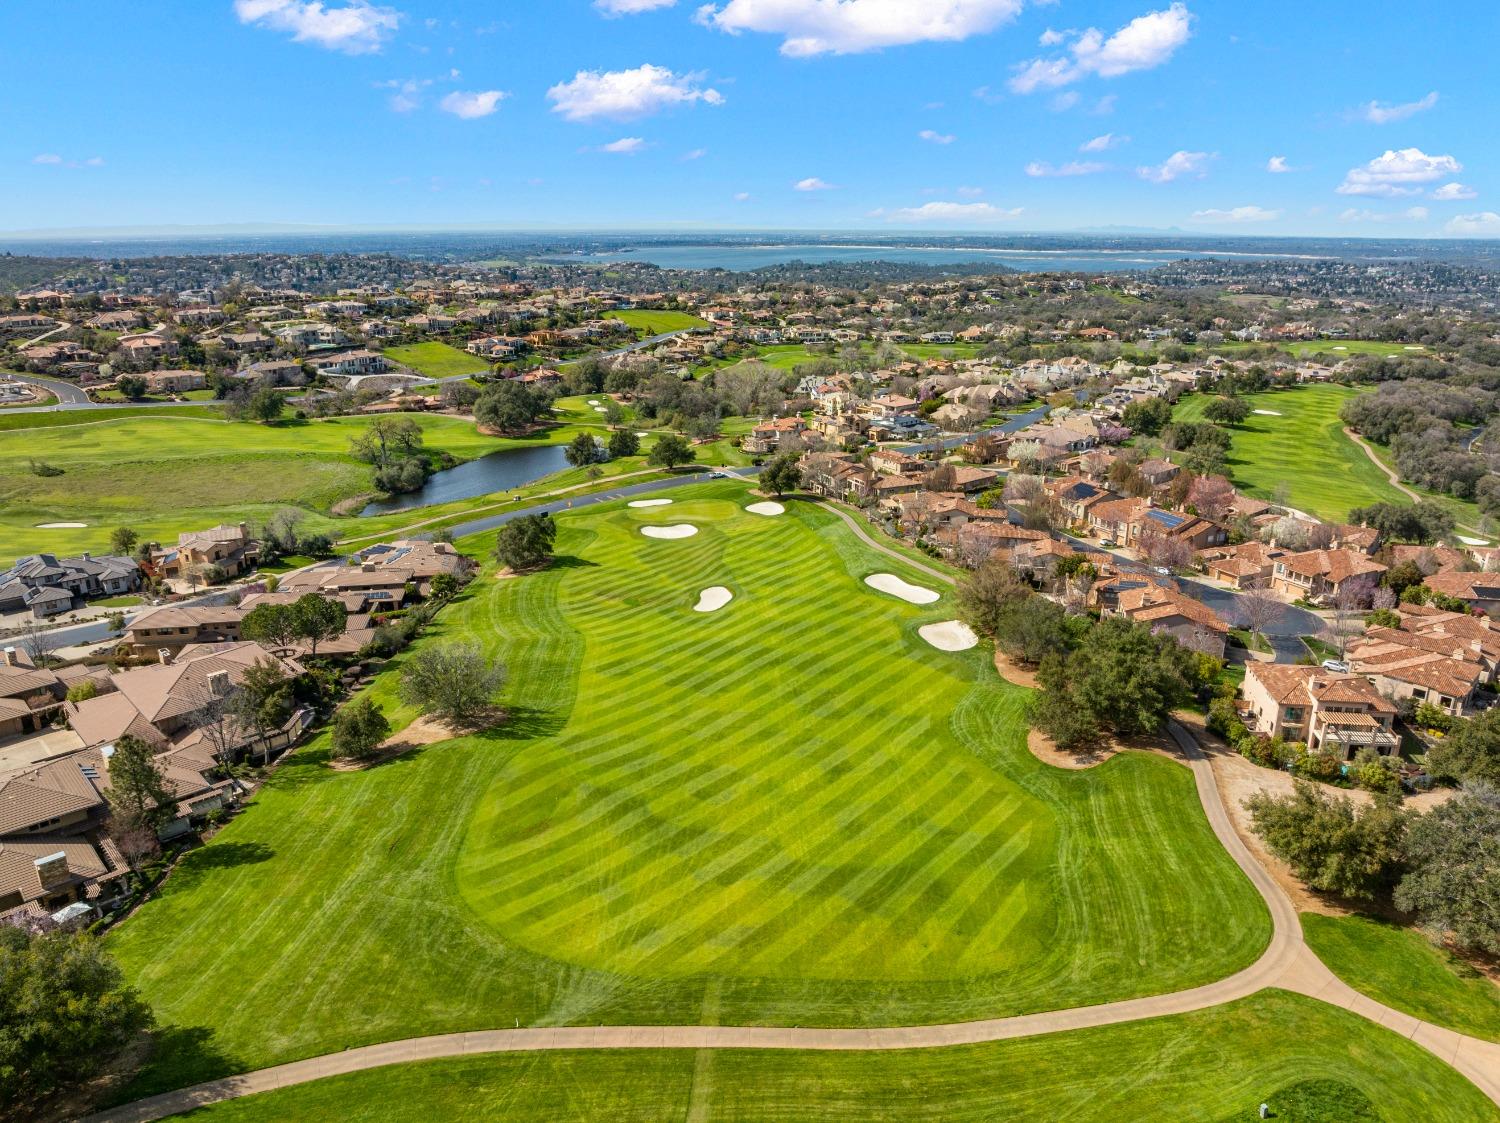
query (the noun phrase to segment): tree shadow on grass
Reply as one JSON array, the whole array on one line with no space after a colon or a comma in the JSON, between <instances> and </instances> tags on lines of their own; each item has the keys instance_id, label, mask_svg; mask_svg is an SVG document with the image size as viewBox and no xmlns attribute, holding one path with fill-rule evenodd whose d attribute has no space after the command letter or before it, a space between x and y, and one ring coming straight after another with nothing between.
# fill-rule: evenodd
<instances>
[{"instance_id":1,"label":"tree shadow on grass","mask_svg":"<svg viewBox=\"0 0 1500 1123\"><path fill-rule=\"evenodd\" d=\"M256 864L270 860L276 854L272 848L260 842L225 841L210 844L185 855L167 881L167 891L178 892L191 889L200 881L220 870Z\"/></svg>"},{"instance_id":2,"label":"tree shadow on grass","mask_svg":"<svg viewBox=\"0 0 1500 1123\"><path fill-rule=\"evenodd\" d=\"M559 555L553 557L547 569L562 569L595 568L599 567L599 563L595 562L573 555Z\"/></svg>"},{"instance_id":3,"label":"tree shadow on grass","mask_svg":"<svg viewBox=\"0 0 1500 1123\"><path fill-rule=\"evenodd\" d=\"M244 1070L244 1063L223 1051L216 1043L214 1029L203 1026L164 1025L152 1032L152 1049L146 1065L130 1080L112 1091L105 1100L105 1106L126 1103L165 1091L184 1087Z\"/></svg>"},{"instance_id":4,"label":"tree shadow on grass","mask_svg":"<svg viewBox=\"0 0 1500 1123\"><path fill-rule=\"evenodd\" d=\"M492 742L499 742L540 739L560 732L566 722L566 717L556 711L517 705L506 708L496 724L470 734L475 739Z\"/></svg>"}]
</instances>

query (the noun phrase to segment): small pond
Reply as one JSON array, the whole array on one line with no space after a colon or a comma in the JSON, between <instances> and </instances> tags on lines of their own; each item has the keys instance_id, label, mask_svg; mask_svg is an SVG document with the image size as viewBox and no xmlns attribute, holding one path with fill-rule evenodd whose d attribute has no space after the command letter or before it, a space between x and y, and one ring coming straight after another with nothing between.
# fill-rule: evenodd
<instances>
[{"instance_id":1,"label":"small pond","mask_svg":"<svg viewBox=\"0 0 1500 1123\"><path fill-rule=\"evenodd\" d=\"M361 512L361 517L386 514L514 489L568 467L564 445L547 445L499 451L433 474L421 490L370 503Z\"/></svg>"}]
</instances>

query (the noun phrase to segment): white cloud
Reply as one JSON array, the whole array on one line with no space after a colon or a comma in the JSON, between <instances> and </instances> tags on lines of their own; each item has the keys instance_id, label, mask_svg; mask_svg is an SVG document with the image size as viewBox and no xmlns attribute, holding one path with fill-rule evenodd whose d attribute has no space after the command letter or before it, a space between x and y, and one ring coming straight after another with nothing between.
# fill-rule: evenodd
<instances>
[{"instance_id":1,"label":"white cloud","mask_svg":"<svg viewBox=\"0 0 1500 1123\"><path fill-rule=\"evenodd\" d=\"M801 192L811 192L832 190L836 189L834 185L828 183L817 177L807 177L794 184L794 189Z\"/></svg>"},{"instance_id":2,"label":"white cloud","mask_svg":"<svg viewBox=\"0 0 1500 1123\"><path fill-rule=\"evenodd\" d=\"M508 96L507 92L496 90L470 92L454 91L443 97L439 104L442 110L464 119L476 119L491 115L498 110L500 102Z\"/></svg>"},{"instance_id":3,"label":"white cloud","mask_svg":"<svg viewBox=\"0 0 1500 1123\"><path fill-rule=\"evenodd\" d=\"M1037 40L1041 46L1054 46L1066 41L1067 37L1074 33L1071 29L1067 31L1059 31L1048 27Z\"/></svg>"},{"instance_id":4,"label":"white cloud","mask_svg":"<svg viewBox=\"0 0 1500 1123\"><path fill-rule=\"evenodd\" d=\"M674 6L678 0L594 0L594 7L607 17L614 17L641 13Z\"/></svg>"},{"instance_id":5,"label":"white cloud","mask_svg":"<svg viewBox=\"0 0 1500 1123\"><path fill-rule=\"evenodd\" d=\"M1209 209L1193 212L1192 216L1193 221L1214 222L1247 223L1273 221L1282 216L1282 210L1269 210L1253 204L1229 209Z\"/></svg>"},{"instance_id":6,"label":"white cloud","mask_svg":"<svg viewBox=\"0 0 1500 1123\"><path fill-rule=\"evenodd\" d=\"M716 107L725 100L715 89L702 87L703 75L696 73L677 74L666 68L647 64L631 70L607 72L581 71L570 81L555 85L546 93L555 111L572 121L589 121L603 118L621 120L643 117L677 105L689 105L699 101Z\"/></svg>"},{"instance_id":7,"label":"white cloud","mask_svg":"<svg viewBox=\"0 0 1500 1123\"><path fill-rule=\"evenodd\" d=\"M1016 75L1010 79L1009 86L1015 92L1023 94L1070 84L1091 75L1109 78L1156 67L1166 62L1191 36L1192 15L1183 3L1177 2L1166 9L1139 16L1107 38L1098 28L1088 28L1073 38L1068 55L1048 59L1038 58L1018 65Z\"/></svg>"},{"instance_id":8,"label":"white cloud","mask_svg":"<svg viewBox=\"0 0 1500 1123\"><path fill-rule=\"evenodd\" d=\"M1095 137L1081 145L1079 149L1080 152L1103 152L1127 143L1132 139L1127 136L1118 136L1112 133L1107 133L1100 136Z\"/></svg>"},{"instance_id":9,"label":"white cloud","mask_svg":"<svg viewBox=\"0 0 1500 1123\"><path fill-rule=\"evenodd\" d=\"M1273 156L1268 161L1266 167L1267 172L1273 174L1285 174L1289 173L1293 170L1288 163L1286 156Z\"/></svg>"},{"instance_id":10,"label":"white cloud","mask_svg":"<svg viewBox=\"0 0 1500 1123\"><path fill-rule=\"evenodd\" d=\"M294 41L309 43L350 54L377 52L399 25L403 14L393 8L374 5L365 0L352 0L344 6L329 7L320 0L235 0L234 11L242 23L290 33Z\"/></svg>"},{"instance_id":11,"label":"white cloud","mask_svg":"<svg viewBox=\"0 0 1500 1123\"><path fill-rule=\"evenodd\" d=\"M1419 113L1433 108L1439 100L1439 94L1434 91L1416 101L1398 104L1383 104L1377 101L1371 101L1359 107L1356 115L1365 121L1376 124L1386 124L1405 120Z\"/></svg>"},{"instance_id":12,"label":"white cloud","mask_svg":"<svg viewBox=\"0 0 1500 1123\"><path fill-rule=\"evenodd\" d=\"M635 155L646 147L645 139L638 137L624 137L601 146L598 150L604 153L622 155Z\"/></svg>"},{"instance_id":13,"label":"white cloud","mask_svg":"<svg viewBox=\"0 0 1500 1123\"><path fill-rule=\"evenodd\" d=\"M1350 170L1336 192L1343 195L1391 197L1420 194L1423 189L1421 185L1461 171L1463 166L1451 155L1430 156L1415 148L1390 150L1360 167Z\"/></svg>"},{"instance_id":14,"label":"white cloud","mask_svg":"<svg viewBox=\"0 0 1500 1123\"><path fill-rule=\"evenodd\" d=\"M921 140L940 145L948 145L953 143L956 137L950 134L942 134L934 130L926 129L921 131L918 135Z\"/></svg>"},{"instance_id":15,"label":"white cloud","mask_svg":"<svg viewBox=\"0 0 1500 1123\"><path fill-rule=\"evenodd\" d=\"M1055 112L1064 112L1076 106L1080 100L1080 95L1075 91L1067 91L1057 94L1052 100L1048 108Z\"/></svg>"},{"instance_id":16,"label":"white cloud","mask_svg":"<svg viewBox=\"0 0 1500 1123\"><path fill-rule=\"evenodd\" d=\"M31 164L38 165L64 167L72 169L102 167L105 163L104 157L94 156L82 160L66 159L57 153L43 153L32 157Z\"/></svg>"},{"instance_id":17,"label":"white cloud","mask_svg":"<svg viewBox=\"0 0 1500 1123\"><path fill-rule=\"evenodd\" d=\"M752 197L750 192L738 192L733 197L734 202L744 202L749 201Z\"/></svg>"},{"instance_id":18,"label":"white cloud","mask_svg":"<svg viewBox=\"0 0 1500 1123\"><path fill-rule=\"evenodd\" d=\"M1024 213L1024 208L1001 208L985 202L967 203L933 201L918 207L902 208L888 211L880 210L871 213L877 217L883 217L892 222L988 223L1013 219Z\"/></svg>"},{"instance_id":19,"label":"white cloud","mask_svg":"<svg viewBox=\"0 0 1500 1123\"><path fill-rule=\"evenodd\" d=\"M1474 214L1455 216L1444 227L1446 232L1458 235L1479 237L1490 236L1500 236L1500 213L1492 212L1482 212Z\"/></svg>"},{"instance_id":20,"label":"white cloud","mask_svg":"<svg viewBox=\"0 0 1500 1123\"><path fill-rule=\"evenodd\" d=\"M681 159L686 162L699 160L708 154L707 148L697 148L684 153Z\"/></svg>"},{"instance_id":21,"label":"white cloud","mask_svg":"<svg viewBox=\"0 0 1500 1123\"><path fill-rule=\"evenodd\" d=\"M1068 177L1091 175L1108 170L1108 165L1099 162L1073 161L1056 166L1044 161L1033 161L1025 166L1025 175L1035 178Z\"/></svg>"},{"instance_id":22,"label":"white cloud","mask_svg":"<svg viewBox=\"0 0 1500 1123\"><path fill-rule=\"evenodd\" d=\"M380 87L394 90L387 102L392 111L400 113L409 113L420 107L423 99L422 92L434 83L432 79L394 79L376 84Z\"/></svg>"},{"instance_id":23,"label":"white cloud","mask_svg":"<svg viewBox=\"0 0 1500 1123\"><path fill-rule=\"evenodd\" d=\"M962 198L978 198L984 194L984 188L976 186L961 186L957 188L955 193Z\"/></svg>"},{"instance_id":24,"label":"white cloud","mask_svg":"<svg viewBox=\"0 0 1500 1123\"><path fill-rule=\"evenodd\" d=\"M1404 221L1421 221L1430 217L1427 207L1415 206L1401 212L1391 213L1379 213L1364 209L1348 208L1339 215L1340 221L1352 222L1390 223Z\"/></svg>"},{"instance_id":25,"label":"white cloud","mask_svg":"<svg viewBox=\"0 0 1500 1123\"><path fill-rule=\"evenodd\" d=\"M1138 167L1137 172L1140 177L1151 182L1165 184L1186 176L1201 178L1206 174L1206 165L1211 157L1207 153L1199 152L1177 151L1160 165Z\"/></svg>"},{"instance_id":26,"label":"white cloud","mask_svg":"<svg viewBox=\"0 0 1500 1123\"><path fill-rule=\"evenodd\" d=\"M926 41L958 41L992 31L1015 16L1023 6L1020 0L791 0L730 0L722 4L706 4L697 11L698 23L731 34L749 31L782 35L781 54L793 57L808 57L828 53L849 54Z\"/></svg>"},{"instance_id":27,"label":"white cloud","mask_svg":"<svg viewBox=\"0 0 1500 1123\"><path fill-rule=\"evenodd\" d=\"M1435 200L1448 201L1470 200L1478 197L1477 191L1465 185L1455 182L1450 182L1431 192L1430 197Z\"/></svg>"},{"instance_id":28,"label":"white cloud","mask_svg":"<svg viewBox=\"0 0 1500 1123\"><path fill-rule=\"evenodd\" d=\"M1109 94L1099 98L1089 112L1094 115L1099 116L1109 115L1113 113L1118 98L1116 94Z\"/></svg>"}]
</instances>

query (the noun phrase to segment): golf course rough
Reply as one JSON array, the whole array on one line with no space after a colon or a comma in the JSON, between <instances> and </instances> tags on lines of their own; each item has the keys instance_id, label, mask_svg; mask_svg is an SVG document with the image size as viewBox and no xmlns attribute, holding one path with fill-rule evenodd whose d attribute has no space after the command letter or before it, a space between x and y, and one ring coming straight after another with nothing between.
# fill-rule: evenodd
<instances>
[{"instance_id":1,"label":"golf course rough","mask_svg":"<svg viewBox=\"0 0 1500 1123\"><path fill-rule=\"evenodd\" d=\"M1086 773L1049 768L1025 748L1027 691L998 679L987 650L935 651L916 629L952 618L951 604L912 605L866 588L871 573L922 576L862 545L832 513L804 503L773 519L744 513L744 485L727 481L681 488L673 514L701 528L695 537L663 544L639 533L653 513L613 503L558 516L557 564L518 581L476 581L440 618L429 643L471 637L508 666L506 727L410 753L398 765L331 774L323 736L279 767L254 801L108 940L112 950L170 1032L131 1095L362 1044L468 1029L573 1024L909 1025L1006 1016L1182 990L1227 976L1257 959L1271 934L1264 904L1209 830L1190 771L1158 756L1125 753ZM734 588L734 609L700 621L684 610L709 585ZM370 688L399 724L415 716L397 703L393 668ZM481 557L490 545L483 537L459 545Z\"/></svg>"}]
</instances>

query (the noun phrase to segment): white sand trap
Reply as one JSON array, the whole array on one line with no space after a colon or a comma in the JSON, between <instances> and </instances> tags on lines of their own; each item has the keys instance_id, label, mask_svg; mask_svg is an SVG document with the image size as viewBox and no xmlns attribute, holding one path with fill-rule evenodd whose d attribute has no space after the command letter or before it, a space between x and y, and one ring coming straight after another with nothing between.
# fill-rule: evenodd
<instances>
[{"instance_id":1,"label":"white sand trap","mask_svg":"<svg viewBox=\"0 0 1500 1123\"><path fill-rule=\"evenodd\" d=\"M67 521L65 522L54 522L37 524L37 529L71 529L84 528L89 525L84 522L75 522Z\"/></svg>"},{"instance_id":2,"label":"white sand trap","mask_svg":"<svg viewBox=\"0 0 1500 1123\"><path fill-rule=\"evenodd\" d=\"M638 438L644 438L649 436L652 434L648 431L636 431L635 434Z\"/></svg>"},{"instance_id":3,"label":"white sand trap","mask_svg":"<svg viewBox=\"0 0 1500 1123\"><path fill-rule=\"evenodd\" d=\"M1467 537L1459 535L1458 540L1466 545L1473 546L1482 546L1487 544L1487 540L1483 539Z\"/></svg>"},{"instance_id":4,"label":"white sand trap","mask_svg":"<svg viewBox=\"0 0 1500 1123\"><path fill-rule=\"evenodd\" d=\"M608 412L607 407L600 406L593 407L595 412L604 413Z\"/></svg>"},{"instance_id":5,"label":"white sand trap","mask_svg":"<svg viewBox=\"0 0 1500 1123\"><path fill-rule=\"evenodd\" d=\"M589 399L587 403L591 406L600 406L600 399Z\"/></svg>"},{"instance_id":6,"label":"white sand trap","mask_svg":"<svg viewBox=\"0 0 1500 1123\"><path fill-rule=\"evenodd\" d=\"M892 574L878 573L865 578L865 583L872 588L915 604L930 604L940 599L940 594L935 591L911 584Z\"/></svg>"},{"instance_id":7,"label":"white sand trap","mask_svg":"<svg viewBox=\"0 0 1500 1123\"><path fill-rule=\"evenodd\" d=\"M1276 411L1261 409L1256 409L1252 411L1254 414L1266 416L1283 416L1282 414Z\"/></svg>"},{"instance_id":8,"label":"white sand trap","mask_svg":"<svg viewBox=\"0 0 1500 1123\"><path fill-rule=\"evenodd\" d=\"M1340 351L1347 351L1349 347L1340 345L1333 347L1333 350Z\"/></svg>"},{"instance_id":9,"label":"white sand trap","mask_svg":"<svg viewBox=\"0 0 1500 1123\"><path fill-rule=\"evenodd\" d=\"M1419 346L1407 345L1402 348L1407 351L1418 351L1423 350L1423 347Z\"/></svg>"},{"instance_id":10,"label":"white sand trap","mask_svg":"<svg viewBox=\"0 0 1500 1123\"><path fill-rule=\"evenodd\" d=\"M702 590L697 604L694 611L701 613L714 612L728 604L734 598L731 590L725 587L715 586Z\"/></svg>"},{"instance_id":11,"label":"white sand trap","mask_svg":"<svg viewBox=\"0 0 1500 1123\"><path fill-rule=\"evenodd\" d=\"M659 498L646 500L632 501L627 505L632 508L650 508L671 505L674 501L668 498Z\"/></svg>"},{"instance_id":12,"label":"white sand trap","mask_svg":"<svg viewBox=\"0 0 1500 1123\"><path fill-rule=\"evenodd\" d=\"M645 536L658 539L682 539L698 534L698 528L690 524L678 524L666 526L647 526L642 528L642 532Z\"/></svg>"},{"instance_id":13,"label":"white sand trap","mask_svg":"<svg viewBox=\"0 0 1500 1123\"><path fill-rule=\"evenodd\" d=\"M783 504L771 501L753 503L745 508L748 512L764 516L778 516L785 513L785 508Z\"/></svg>"},{"instance_id":14,"label":"white sand trap","mask_svg":"<svg viewBox=\"0 0 1500 1123\"><path fill-rule=\"evenodd\" d=\"M975 647L978 642L978 637L969 626L959 621L949 621L927 625L918 629L920 636L932 646L940 650L950 652L962 651Z\"/></svg>"}]
</instances>

